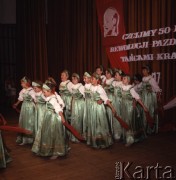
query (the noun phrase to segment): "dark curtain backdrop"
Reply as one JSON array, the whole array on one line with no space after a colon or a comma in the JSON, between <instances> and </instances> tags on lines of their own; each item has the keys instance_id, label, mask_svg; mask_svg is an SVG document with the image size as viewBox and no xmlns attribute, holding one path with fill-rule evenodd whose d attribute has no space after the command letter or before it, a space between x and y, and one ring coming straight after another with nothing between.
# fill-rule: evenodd
<instances>
[{"instance_id":1,"label":"dark curtain backdrop","mask_svg":"<svg viewBox=\"0 0 176 180\"><path fill-rule=\"evenodd\" d=\"M46 40L46 18L45 14L46 10L45 5L45 1L43 0L18 0L16 1L17 5L17 40L17 60L18 64L17 65L18 79L20 79L25 75L32 79L32 80L36 79L45 80L48 75L47 51Z\"/></svg>"},{"instance_id":2,"label":"dark curtain backdrop","mask_svg":"<svg viewBox=\"0 0 176 180\"><path fill-rule=\"evenodd\" d=\"M63 69L68 69L71 73L76 72L82 76L85 71L94 72L96 66L100 65L100 64L106 67L110 65L109 64L105 51L105 50L102 46L100 29L98 23L98 18L97 18L95 2L94 0L66 0L62 1L54 0L50 1L48 0L48 53L49 65L48 63L49 70L49 74L59 79L60 73Z\"/></svg>"}]
</instances>

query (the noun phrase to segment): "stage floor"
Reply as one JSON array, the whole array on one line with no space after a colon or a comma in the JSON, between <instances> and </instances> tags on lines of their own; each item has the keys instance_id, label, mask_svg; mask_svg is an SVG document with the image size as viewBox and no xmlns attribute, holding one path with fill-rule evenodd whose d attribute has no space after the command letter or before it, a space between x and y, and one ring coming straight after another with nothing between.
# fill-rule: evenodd
<instances>
[{"instance_id":1,"label":"stage floor","mask_svg":"<svg viewBox=\"0 0 176 180\"><path fill-rule=\"evenodd\" d=\"M101 150L97 150L87 146L88 145L82 143L76 144L70 143L71 150L67 157L51 160L48 158L42 158L37 156L31 152L31 145L20 146L15 143L16 137L16 133L10 132L4 132L5 139L6 143L11 150L11 156L14 160L8 164L6 169L0 169L0 180L38 180L68 180L72 179L78 180L82 179L86 180L90 180L94 179L99 180L104 180L117 179L121 177L127 177L124 179L131 179L127 176L143 177L147 178L147 175L151 175L151 179L156 179L156 174L158 178L165 176L169 177L172 173L172 176L176 176L176 132L165 132L150 136L145 140L130 147L125 147L123 143L118 142L108 149ZM12 111L5 113L5 116L8 120L8 124L15 125L18 121L18 114ZM168 174L170 170L171 174Z\"/></svg>"}]
</instances>

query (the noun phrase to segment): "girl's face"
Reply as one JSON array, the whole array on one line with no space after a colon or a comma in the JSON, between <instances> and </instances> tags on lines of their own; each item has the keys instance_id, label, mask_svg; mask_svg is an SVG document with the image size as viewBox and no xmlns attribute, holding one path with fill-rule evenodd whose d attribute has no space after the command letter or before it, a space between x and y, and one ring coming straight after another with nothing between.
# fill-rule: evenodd
<instances>
[{"instance_id":1,"label":"girl's face","mask_svg":"<svg viewBox=\"0 0 176 180\"><path fill-rule=\"evenodd\" d=\"M129 83L129 78L127 77L123 77L122 81L124 85L128 85Z\"/></svg>"},{"instance_id":2,"label":"girl's face","mask_svg":"<svg viewBox=\"0 0 176 180\"><path fill-rule=\"evenodd\" d=\"M64 72L62 72L61 75L61 81L63 82L68 80L68 75Z\"/></svg>"},{"instance_id":3,"label":"girl's face","mask_svg":"<svg viewBox=\"0 0 176 180\"><path fill-rule=\"evenodd\" d=\"M107 70L105 74L105 75L107 79L110 79L112 76Z\"/></svg>"},{"instance_id":4,"label":"girl's face","mask_svg":"<svg viewBox=\"0 0 176 180\"><path fill-rule=\"evenodd\" d=\"M91 82L91 78L86 76L85 77L84 75L83 80L85 83L86 84L92 83Z\"/></svg>"},{"instance_id":5,"label":"girl's face","mask_svg":"<svg viewBox=\"0 0 176 180\"><path fill-rule=\"evenodd\" d=\"M96 74L101 75L102 75L103 72L102 72L100 68L97 68L96 70Z\"/></svg>"},{"instance_id":6,"label":"girl's face","mask_svg":"<svg viewBox=\"0 0 176 180\"><path fill-rule=\"evenodd\" d=\"M72 77L72 83L74 84L78 84L79 83L79 79L76 77Z\"/></svg>"},{"instance_id":7,"label":"girl's face","mask_svg":"<svg viewBox=\"0 0 176 180\"><path fill-rule=\"evenodd\" d=\"M21 87L27 89L29 87L30 87L28 83L23 81L21 81Z\"/></svg>"},{"instance_id":8,"label":"girl's face","mask_svg":"<svg viewBox=\"0 0 176 180\"><path fill-rule=\"evenodd\" d=\"M148 76L149 75L149 71L146 69L142 69L142 72L143 76Z\"/></svg>"},{"instance_id":9,"label":"girl's face","mask_svg":"<svg viewBox=\"0 0 176 180\"><path fill-rule=\"evenodd\" d=\"M34 91L37 93L42 91L43 90L39 87L35 87L37 86L33 87Z\"/></svg>"},{"instance_id":10,"label":"girl's face","mask_svg":"<svg viewBox=\"0 0 176 180\"><path fill-rule=\"evenodd\" d=\"M52 91L50 90L43 89L43 93L45 97L49 97L50 96L54 93L50 92Z\"/></svg>"},{"instance_id":11,"label":"girl's face","mask_svg":"<svg viewBox=\"0 0 176 180\"><path fill-rule=\"evenodd\" d=\"M94 86L98 84L98 80L94 77L92 77L91 80L92 85L94 85Z\"/></svg>"},{"instance_id":12,"label":"girl's face","mask_svg":"<svg viewBox=\"0 0 176 180\"><path fill-rule=\"evenodd\" d=\"M115 80L117 81L121 81L121 77L117 71L115 75Z\"/></svg>"}]
</instances>

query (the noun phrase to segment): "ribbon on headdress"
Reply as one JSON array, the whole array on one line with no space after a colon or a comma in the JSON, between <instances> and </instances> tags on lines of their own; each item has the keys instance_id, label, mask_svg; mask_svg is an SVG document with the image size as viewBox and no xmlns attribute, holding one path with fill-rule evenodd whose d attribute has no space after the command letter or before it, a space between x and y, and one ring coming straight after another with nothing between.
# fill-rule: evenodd
<instances>
[{"instance_id":1,"label":"ribbon on headdress","mask_svg":"<svg viewBox=\"0 0 176 180\"><path fill-rule=\"evenodd\" d=\"M27 77L25 76L20 80L26 83L28 82Z\"/></svg>"},{"instance_id":2,"label":"ribbon on headdress","mask_svg":"<svg viewBox=\"0 0 176 180\"><path fill-rule=\"evenodd\" d=\"M35 82L32 82L32 86L35 87L41 87L41 85Z\"/></svg>"},{"instance_id":3,"label":"ribbon on headdress","mask_svg":"<svg viewBox=\"0 0 176 180\"><path fill-rule=\"evenodd\" d=\"M43 84L42 88L47 90L51 90L52 89L48 86L46 85L48 84Z\"/></svg>"},{"instance_id":4,"label":"ribbon on headdress","mask_svg":"<svg viewBox=\"0 0 176 180\"><path fill-rule=\"evenodd\" d=\"M72 76L72 77L76 77L76 78L80 79L80 77L77 73L73 73Z\"/></svg>"},{"instance_id":5,"label":"ribbon on headdress","mask_svg":"<svg viewBox=\"0 0 176 180\"><path fill-rule=\"evenodd\" d=\"M87 72L85 72L84 75L85 76L90 78L92 76Z\"/></svg>"}]
</instances>

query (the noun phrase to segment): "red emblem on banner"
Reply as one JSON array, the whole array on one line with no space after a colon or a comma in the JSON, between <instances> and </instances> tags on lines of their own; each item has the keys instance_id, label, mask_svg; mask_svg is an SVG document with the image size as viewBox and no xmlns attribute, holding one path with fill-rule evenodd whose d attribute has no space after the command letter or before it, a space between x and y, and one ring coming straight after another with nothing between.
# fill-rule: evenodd
<instances>
[{"instance_id":1,"label":"red emblem on banner","mask_svg":"<svg viewBox=\"0 0 176 180\"><path fill-rule=\"evenodd\" d=\"M117 68L122 69L125 73L129 73L129 66L127 62L123 62L120 58L122 56L126 56L127 52L126 51L116 52L110 52L110 47L121 45L125 45L126 41L122 39L122 37L125 33L124 21L123 6L123 0L96 0L98 18L102 35L102 42L105 47L106 47L106 52L109 59L110 63L113 68Z\"/></svg>"},{"instance_id":2,"label":"red emblem on banner","mask_svg":"<svg viewBox=\"0 0 176 180\"><path fill-rule=\"evenodd\" d=\"M122 35L125 34L124 22L123 7L123 0L97 0L97 10L100 27L102 32L103 40L103 45L107 47L108 46L121 45L125 44L125 42L122 38Z\"/></svg>"}]
</instances>

